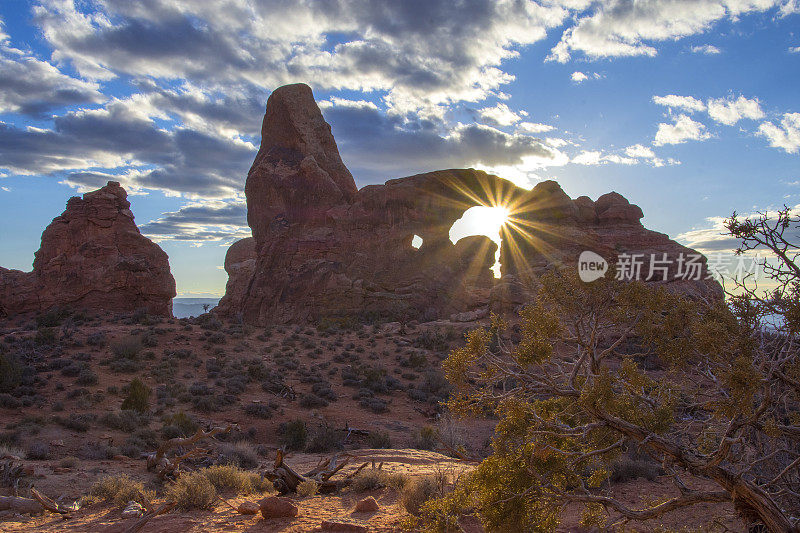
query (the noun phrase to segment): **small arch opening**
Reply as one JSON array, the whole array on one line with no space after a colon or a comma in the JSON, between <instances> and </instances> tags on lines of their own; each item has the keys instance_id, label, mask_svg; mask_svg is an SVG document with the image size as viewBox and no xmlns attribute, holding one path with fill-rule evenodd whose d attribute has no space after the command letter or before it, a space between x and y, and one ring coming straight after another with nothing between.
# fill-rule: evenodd
<instances>
[{"instance_id":1,"label":"small arch opening","mask_svg":"<svg viewBox=\"0 0 800 533\"><path fill-rule=\"evenodd\" d=\"M495 256L495 262L491 269L496 279L500 277L500 261L501 229L508 219L508 212L506 208L499 206L492 207L486 206L475 206L466 210L460 219L455 222L451 228L449 234L450 239L454 244L463 238L476 235L482 235L486 236L496 243L498 247Z\"/></svg>"},{"instance_id":2,"label":"small arch opening","mask_svg":"<svg viewBox=\"0 0 800 533\"><path fill-rule=\"evenodd\" d=\"M411 244L413 248L418 249L422 246L423 242L423 240L420 236L415 234L413 236Z\"/></svg>"}]
</instances>

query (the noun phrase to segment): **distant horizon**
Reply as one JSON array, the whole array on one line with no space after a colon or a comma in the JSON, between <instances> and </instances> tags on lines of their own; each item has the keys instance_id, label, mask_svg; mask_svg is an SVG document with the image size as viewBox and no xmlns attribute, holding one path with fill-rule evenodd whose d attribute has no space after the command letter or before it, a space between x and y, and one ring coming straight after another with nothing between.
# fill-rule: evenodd
<instances>
[{"instance_id":1,"label":"distant horizon","mask_svg":"<svg viewBox=\"0 0 800 533\"><path fill-rule=\"evenodd\" d=\"M734 211L746 214L787 205L800 211L800 32L800 4L795 0L699 0L693 3L568 0L539 4L478 1L469 9L453 9L448 2L372 4L332 10L313 2L266 8L260 5L205 3L200 7L155 0L145 9L123 3L34 0L0 6L0 266L29 271L44 228L63 211L66 199L116 180L126 188L139 229L167 252L180 297L220 297L228 278L222 266L229 244L249 235L243 184L260 142L260 125L268 96L280 84L309 83L359 188L398 177L447 168L481 168L528 188L545 179L555 179L572 198L617 191L644 210L644 225L708 254L730 255L734 242L722 236L722 220ZM472 231L491 235L495 230L489 221Z\"/></svg>"}]
</instances>

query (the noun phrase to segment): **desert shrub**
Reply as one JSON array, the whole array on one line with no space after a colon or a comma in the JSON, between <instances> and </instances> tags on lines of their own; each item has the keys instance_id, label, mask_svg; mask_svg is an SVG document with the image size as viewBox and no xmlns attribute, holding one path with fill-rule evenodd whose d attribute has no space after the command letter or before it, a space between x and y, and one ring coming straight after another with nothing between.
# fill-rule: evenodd
<instances>
[{"instance_id":1,"label":"desert shrub","mask_svg":"<svg viewBox=\"0 0 800 533\"><path fill-rule=\"evenodd\" d=\"M174 414L165 416L163 420L165 427L169 426L177 428L180 432L180 436L189 436L195 433L200 425L190 416L181 411L178 412Z\"/></svg>"},{"instance_id":2,"label":"desert shrub","mask_svg":"<svg viewBox=\"0 0 800 533\"><path fill-rule=\"evenodd\" d=\"M436 429L431 426L425 426L415 433L412 442L412 448L423 450L435 450L438 440L438 435Z\"/></svg>"},{"instance_id":3,"label":"desert shrub","mask_svg":"<svg viewBox=\"0 0 800 533\"><path fill-rule=\"evenodd\" d=\"M305 393L301 397L299 401L300 406L307 409L324 407L328 406L328 402L324 399L317 396L313 394L309 394Z\"/></svg>"},{"instance_id":4,"label":"desert shrub","mask_svg":"<svg viewBox=\"0 0 800 533\"><path fill-rule=\"evenodd\" d=\"M208 338L208 341L213 344L224 344L227 340L225 334L220 332L219 332L211 334Z\"/></svg>"},{"instance_id":5,"label":"desert shrub","mask_svg":"<svg viewBox=\"0 0 800 533\"><path fill-rule=\"evenodd\" d=\"M10 392L17 388L22 382L22 378L24 370L24 365L15 357L9 354L4 354L0 353L0 392Z\"/></svg>"},{"instance_id":6,"label":"desert shrub","mask_svg":"<svg viewBox=\"0 0 800 533\"><path fill-rule=\"evenodd\" d=\"M96 332L88 335L86 342L89 346L93 346L100 347L105 346L106 342L106 337L104 333L100 332Z\"/></svg>"},{"instance_id":7,"label":"desert shrub","mask_svg":"<svg viewBox=\"0 0 800 533\"><path fill-rule=\"evenodd\" d=\"M215 465L199 470L211 483L217 491L239 494L249 494L255 492L264 492L272 490L272 484L267 480L262 478L257 474L252 472L248 472L234 465Z\"/></svg>"},{"instance_id":8,"label":"desert shrub","mask_svg":"<svg viewBox=\"0 0 800 533\"><path fill-rule=\"evenodd\" d=\"M56 343L57 339L57 334L55 329L50 327L40 327L34 337L34 342L38 345L51 345Z\"/></svg>"},{"instance_id":9,"label":"desert shrub","mask_svg":"<svg viewBox=\"0 0 800 533\"><path fill-rule=\"evenodd\" d=\"M386 432L378 431L374 431L369 434L367 441L370 448L383 449L387 449L392 447L390 435Z\"/></svg>"},{"instance_id":10,"label":"desert shrub","mask_svg":"<svg viewBox=\"0 0 800 533\"><path fill-rule=\"evenodd\" d=\"M114 358L118 359L137 360L143 347L140 337L135 336L131 336L113 343L111 348Z\"/></svg>"},{"instance_id":11,"label":"desert shrub","mask_svg":"<svg viewBox=\"0 0 800 533\"><path fill-rule=\"evenodd\" d=\"M221 445L219 451L222 464L232 464L242 468L249 469L257 467L259 463L257 451L253 445L244 441L240 441L233 443L225 443Z\"/></svg>"},{"instance_id":12,"label":"desert shrub","mask_svg":"<svg viewBox=\"0 0 800 533\"><path fill-rule=\"evenodd\" d=\"M364 492L378 489L386 485L384 472L375 468L369 468L361 471L353 478L349 488L355 492Z\"/></svg>"},{"instance_id":13,"label":"desert shrub","mask_svg":"<svg viewBox=\"0 0 800 533\"><path fill-rule=\"evenodd\" d=\"M326 425L321 425L310 432L309 438L305 448L306 451L314 453L324 452L337 449L341 449L342 445L342 433Z\"/></svg>"},{"instance_id":14,"label":"desert shrub","mask_svg":"<svg viewBox=\"0 0 800 533\"><path fill-rule=\"evenodd\" d=\"M7 393L0 393L0 408L13 409L20 407L22 403L18 399Z\"/></svg>"},{"instance_id":15,"label":"desert shrub","mask_svg":"<svg viewBox=\"0 0 800 533\"><path fill-rule=\"evenodd\" d=\"M441 478L431 475L415 479L408 483L401 491L401 504L406 510L413 515L418 515L424 504L430 500L444 495L445 486Z\"/></svg>"},{"instance_id":16,"label":"desert shrub","mask_svg":"<svg viewBox=\"0 0 800 533\"><path fill-rule=\"evenodd\" d=\"M317 494L319 490L319 485L315 481L311 480L306 480L298 484L297 488L297 492L300 496L307 497L312 496Z\"/></svg>"},{"instance_id":17,"label":"desert shrub","mask_svg":"<svg viewBox=\"0 0 800 533\"><path fill-rule=\"evenodd\" d=\"M305 448L308 437L308 432L306 424L303 420L297 419L281 424L280 428L281 438L287 449L297 451Z\"/></svg>"},{"instance_id":18,"label":"desert shrub","mask_svg":"<svg viewBox=\"0 0 800 533\"><path fill-rule=\"evenodd\" d=\"M65 468L74 468L78 463L77 457L72 456L68 456L61 459L58 463L60 467Z\"/></svg>"},{"instance_id":19,"label":"desert shrub","mask_svg":"<svg viewBox=\"0 0 800 533\"><path fill-rule=\"evenodd\" d=\"M21 459L25 457L26 454L25 451L18 447L10 444L4 443L0 443L0 457L9 456L17 457Z\"/></svg>"},{"instance_id":20,"label":"desert shrub","mask_svg":"<svg viewBox=\"0 0 800 533\"><path fill-rule=\"evenodd\" d=\"M168 499L175 501L178 507L185 510L200 509L210 510L215 506L217 494L215 487L207 477L201 472L191 472L180 475L174 484L170 485L165 492Z\"/></svg>"},{"instance_id":21,"label":"desert shrub","mask_svg":"<svg viewBox=\"0 0 800 533\"><path fill-rule=\"evenodd\" d=\"M151 392L150 388L145 385L139 378L135 378L128 386L128 393L122 404L121 409L126 410L133 410L141 412L146 412L149 408L149 399Z\"/></svg>"},{"instance_id":22,"label":"desert shrub","mask_svg":"<svg viewBox=\"0 0 800 533\"><path fill-rule=\"evenodd\" d=\"M245 406L244 411L249 415L258 418L264 419L268 419L272 418L273 412L270 406L266 404L260 403L252 403Z\"/></svg>"},{"instance_id":23,"label":"desert shrub","mask_svg":"<svg viewBox=\"0 0 800 533\"><path fill-rule=\"evenodd\" d=\"M54 421L63 427L79 432L85 432L90 428L90 424L95 421L96 417L92 414L86 413L81 414L73 413L66 418L54 417Z\"/></svg>"},{"instance_id":24,"label":"desert shrub","mask_svg":"<svg viewBox=\"0 0 800 533\"><path fill-rule=\"evenodd\" d=\"M67 365L61 368L61 374L66 377L76 377L80 375L86 368L85 364L72 362Z\"/></svg>"},{"instance_id":25,"label":"desert shrub","mask_svg":"<svg viewBox=\"0 0 800 533\"><path fill-rule=\"evenodd\" d=\"M66 309L55 307L36 316L36 323L37 327L42 328L46 327L50 328L59 326L71 313Z\"/></svg>"},{"instance_id":26,"label":"desert shrub","mask_svg":"<svg viewBox=\"0 0 800 533\"><path fill-rule=\"evenodd\" d=\"M83 367L80 371L75 382L76 384L89 386L98 384L99 380L98 375L91 369L87 367Z\"/></svg>"},{"instance_id":27,"label":"desert shrub","mask_svg":"<svg viewBox=\"0 0 800 533\"><path fill-rule=\"evenodd\" d=\"M50 447L47 442L39 441L35 441L28 447L25 456L30 460L47 460L50 456Z\"/></svg>"},{"instance_id":28,"label":"desert shrub","mask_svg":"<svg viewBox=\"0 0 800 533\"><path fill-rule=\"evenodd\" d=\"M363 408L371 411L374 413L379 414L384 413L388 411L388 401L380 398L371 398L367 397L360 400L359 405Z\"/></svg>"},{"instance_id":29,"label":"desert shrub","mask_svg":"<svg viewBox=\"0 0 800 533\"><path fill-rule=\"evenodd\" d=\"M122 454L132 458L139 458L146 451L154 449L158 443L158 435L153 431L147 428L143 428L136 431L127 438L120 450Z\"/></svg>"},{"instance_id":30,"label":"desert shrub","mask_svg":"<svg viewBox=\"0 0 800 533\"><path fill-rule=\"evenodd\" d=\"M96 460L110 459L119 453L119 450L110 446L103 442L86 442L78 449L78 456L83 459Z\"/></svg>"},{"instance_id":31,"label":"desert shrub","mask_svg":"<svg viewBox=\"0 0 800 533\"><path fill-rule=\"evenodd\" d=\"M89 496L94 499L115 504L119 506L125 505L130 501L144 502L142 495L151 500L155 495L152 491L146 491L142 483L131 478L127 474L123 474L109 475L102 478L93 484L89 492Z\"/></svg>"}]
</instances>

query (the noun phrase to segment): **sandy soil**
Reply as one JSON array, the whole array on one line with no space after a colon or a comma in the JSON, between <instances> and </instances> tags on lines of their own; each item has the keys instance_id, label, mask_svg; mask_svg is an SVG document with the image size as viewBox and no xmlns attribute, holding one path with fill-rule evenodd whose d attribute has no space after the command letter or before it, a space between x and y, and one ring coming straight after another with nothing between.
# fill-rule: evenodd
<instances>
[{"instance_id":1,"label":"sandy soil","mask_svg":"<svg viewBox=\"0 0 800 533\"><path fill-rule=\"evenodd\" d=\"M0 341L12 351L24 348L36 375L28 395L18 398L20 405L0 405L0 443L25 452L37 446L47 448L46 459L24 460L31 473L24 481L55 499L70 503L86 494L93 483L105 475L124 472L151 488L159 487L139 453L153 451L146 445L131 443L131 433L105 425L102 415L119 413L125 387L136 376L151 388L151 417L133 432L145 429L160 442L165 417L183 411L201 426L238 424L237 438L245 440L258 456L258 469L266 468L282 441L280 424L300 417L309 427L354 428L388 435L393 449L369 450L371 439L355 434L347 438L345 451L384 464L384 469L419 477L443 469L455 474L470 465L432 451L409 449L419 442L418 434L424 426L439 427L465 446L474 458L488 454L493 421L469 420L453 424L439 418L440 361L474 324L434 323L401 327L398 323L349 331L327 332L304 326L256 328L173 319L151 323L133 323L126 317L89 317L78 324L54 327L55 342L36 343L37 327L30 317L0 323ZM222 502L211 512L174 512L152 519L143 532L201 531L315 531L326 518L348 518L368 526L370 531L397 531L405 514L396 491L388 488L370 492L298 498L299 517L273 521L238 514ZM119 508L95 504L75 512L68 521L52 515L28 518L0 512L0 531L123 531L130 522L122 519ZM650 524L638 530L696 528L719 516L731 531L742 531L729 505L706 505L666 516L659 524ZM644 494L659 498L673 493L668 483L638 479L614 486L615 497L632 502ZM113 364L115 347L134 338L146 340L131 366L121 369ZM318 398L313 389L321 383L329 384L328 405L302 406L304 397ZM381 506L377 513L353 513L356 500L372 494ZM353 371L362 379L373 369L384 386L367 393L363 384L353 383ZM314 466L323 454L292 454L287 461L301 469ZM561 531L578 531L579 511L568 508ZM63 370L69 365L92 370L97 379L82 379L74 372ZM249 372L247 365L236 367L242 361L262 363L249 379L232 379ZM251 405L270 405L269 419L252 415ZM483 531L476 519L467 518L462 525L466 531ZM68 423L69 415L86 415L85 427ZM384 412L376 412L364 398L386 403ZM220 400L210 408L198 400L204 396ZM283 387L262 387L277 375ZM0 486L0 494L10 494L12 489ZM234 506L248 498L230 498ZM224 443L210 443L211 452Z\"/></svg>"}]
</instances>

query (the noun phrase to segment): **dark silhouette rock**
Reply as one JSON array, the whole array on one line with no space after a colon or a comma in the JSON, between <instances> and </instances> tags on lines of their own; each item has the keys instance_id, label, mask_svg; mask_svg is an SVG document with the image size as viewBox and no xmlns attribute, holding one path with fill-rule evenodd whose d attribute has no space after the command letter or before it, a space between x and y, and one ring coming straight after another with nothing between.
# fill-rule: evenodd
<instances>
[{"instance_id":1,"label":"dark silhouette rock","mask_svg":"<svg viewBox=\"0 0 800 533\"><path fill-rule=\"evenodd\" d=\"M236 242L227 255L225 267L230 276L226 294L215 311L221 315L240 316L249 323L283 323L343 315L394 321L487 315L486 310L514 311L535 294L537 277L550 268L576 268L580 252L591 249L613 263L624 254L667 254L669 259L695 252L641 226L642 210L617 193L604 194L595 202L585 196L572 201L555 180L541 182L528 192L499 177L472 169L441 170L389 181L357 190L352 177L342 162L328 124L324 120L308 86L300 84L278 88L269 98L262 130L262 144L247 180L248 221L255 239ZM454 244L449 239L449 230L468 208L480 205L505 207L512 218L501 230L501 279L495 279L491 271L498 245L486 237L467 237ZM693 295L719 295L719 285L710 280L688 281L670 279L666 284ZM418 250L411 245L415 235L423 240ZM647 274L650 263L643 263L642 270Z\"/></svg>"},{"instance_id":2,"label":"dark silhouette rock","mask_svg":"<svg viewBox=\"0 0 800 533\"><path fill-rule=\"evenodd\" d=\"M135 224L125 190L116 182L110 182L102 188L68 200L65 211L51 222L42 235L41 247L35 254L32 272L27 273L13 270L0 269L0 309L9 314L44 311L56 307L123 312L128 312L143 308L152 314L171 316L172 300L176 293L174 280L171 274L167 254L157 245L142 235Z\"/></svg>"}]
</instances>

